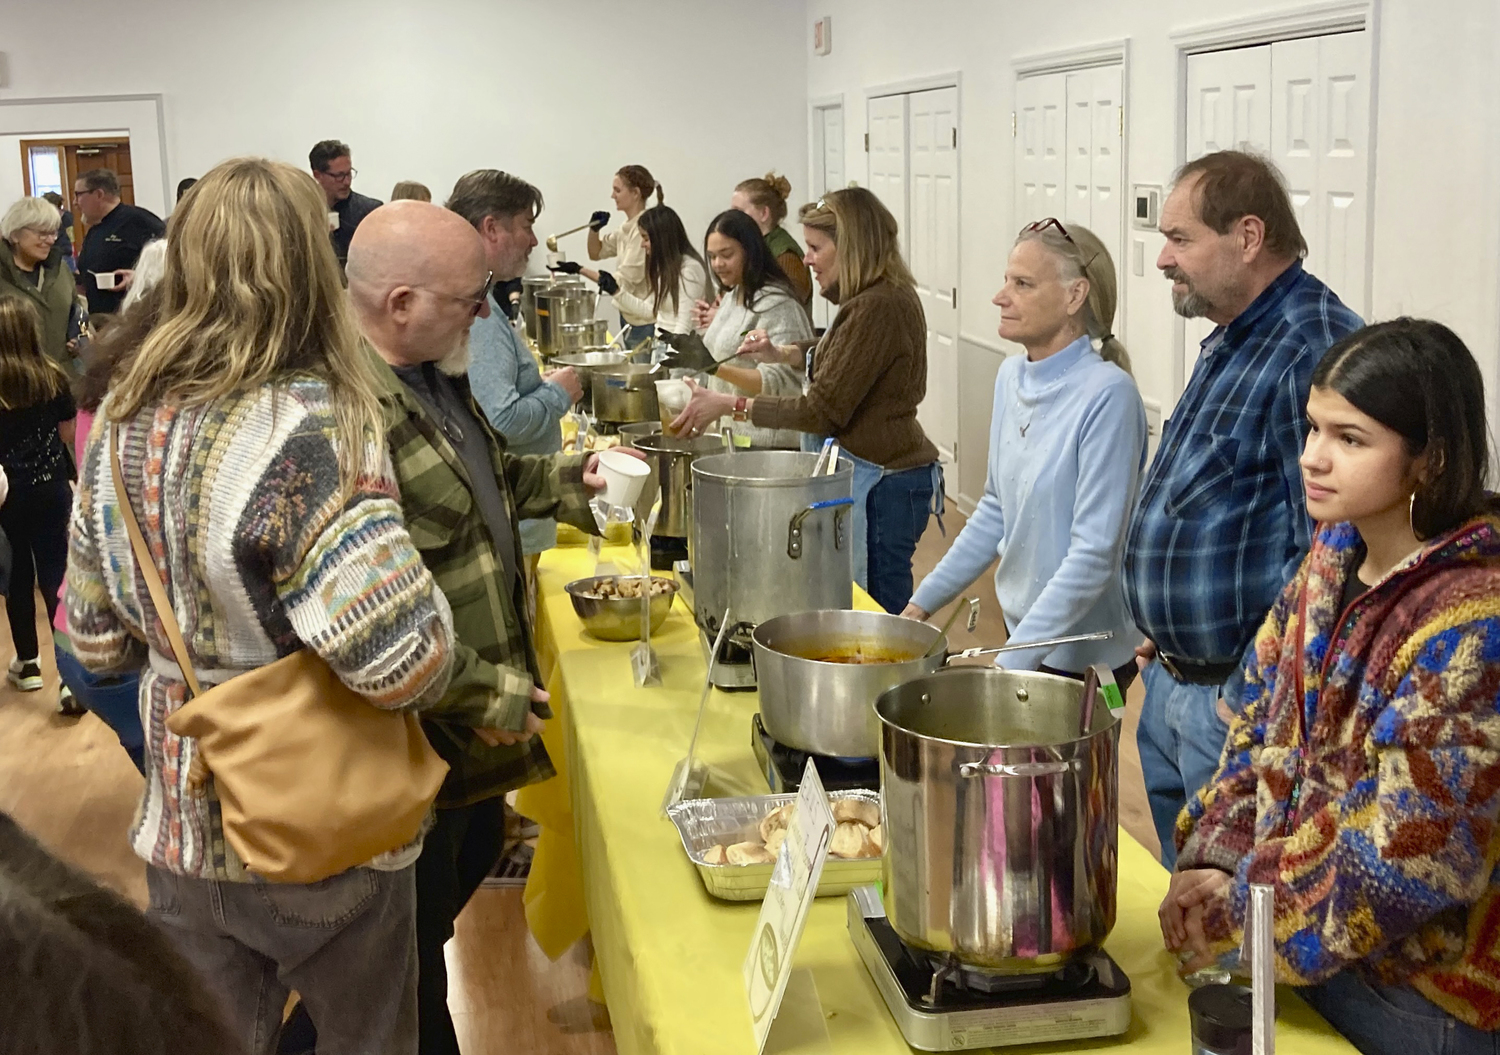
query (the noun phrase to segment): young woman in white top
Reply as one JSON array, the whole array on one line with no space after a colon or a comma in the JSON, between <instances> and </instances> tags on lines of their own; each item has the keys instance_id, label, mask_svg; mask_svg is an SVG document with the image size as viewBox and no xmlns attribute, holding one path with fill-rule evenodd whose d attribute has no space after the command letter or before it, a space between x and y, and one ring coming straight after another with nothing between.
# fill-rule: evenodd
<instances>
[{"instance_id":1,"label":"young woman in white top","mask_svg":"<svg viewBox=\"0 0 1500 1055\"><path fill-rule=\"evenodd\" d=\"M945 556L917 589L902 615L924 620L956 597L999 557L994 583L1011 639L1017 643L1100 630L1114 631L1110 640L1005 654L1004 666L1081 677L1089 666L1102 662L1114 669L1123 689L1135 676L1134 647L1139 637L1126 610L1121 584L1122 550L1145 459L1147 430L1143 402L1130 374L1127 352L1112 332L1117 298L1114 266L1106 247L1088 229L1050 219L1025 227L1010 254L1003 287L993 301L1000 309L999 335L1024 347L1026 354L1006 359L997 376L992 414L987 483L977 508Z\"/></svg>"},{"instance_id":2,"label":"young woman in white top","mask_svg":"<svg viewBox=\"0 0 1500 1055\"><path fill-rule=\"evenodd\" d=\"M751 359L734 360L747 332L764 329L773 345L812 341L812 325L754 220L744 213L733 209L721 213L710 223L705 242L709 263L722 292L719 304L700 341L667 338L677 353L667 359L668 364L702 372L698 380L713 391L734 395L801 396L804 378L787 363L757 363ZM735 422L730 428L746 442L758 447L799 448L802 434L794 430L758 428L746 422Z\"/></svg>"},{"instance_id":3,"label":"young woman in white top","mask_svg":"<svg viewBox=\"0 0 1500 1055\"><path fill-rule=\"evenodd\" d=\"M626 215L626 221L618 231L602 236L600 232L610 220L610 213L600 210L592 215L588 237L589 259L596 261L613 257L617 260L613 274L621 289L637 298L649 298L650 290L639 220L651 194L655 193L658 206L664 202L663 188L645 167L638 165L625 165L613 177L611 196L617 208ZM629 310L619 304L622 324L626 329L625 345L633 347L653 336L654 311Z\"/></svg>"},{"instance_id":4,"label":"young woman in white top","mask_svg":"<svg viewBox=\"0 0 1500 1055\"><path fill-rule=\"evenodd\" d=\"M658 205L642 212L637 221L645 254L649 294L644 298L627 291L611 272L583 267L575 262L565 262L554 267L555 271L579 274L599 284L601 291L612 296L618 309L635 317L654 316L655 326L671 334L695 333L695 304L708 295L708 275L703 259L692 245L677 213L669 207Z\"/></svg>"}]
</instances>

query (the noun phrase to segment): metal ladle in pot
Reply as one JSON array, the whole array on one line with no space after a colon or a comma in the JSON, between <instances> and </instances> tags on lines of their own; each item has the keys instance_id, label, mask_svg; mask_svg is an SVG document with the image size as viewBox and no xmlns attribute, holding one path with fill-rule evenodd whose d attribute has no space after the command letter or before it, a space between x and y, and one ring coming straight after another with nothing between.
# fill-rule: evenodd
<instances>
[{"instance_id":1,"label":"metal ladle in pot","mask_svg":"<svg viewBox=\"0 0 1500 1055\"><path fill-rule=\"evenodd\" d=\"M956 622L960 614L967 608L968 614L966 625L967 632L973 633L977 625L979 606L979 598L964 598L955 608L941 628L939 634L922 658L929 658L937 655L946 644L948 633Z\"/></svg>"},{"instance_id":2,"label":"metal ladle in pot","mask_svg":"<svg viewBox=\"0 0 1500 1055\"><path fill-rule=\"evenodd\" d=\"M1072 635L1037 641L1022 643L1011 643L997 647L978 647L964 650L946 657L945 665L950 664L955 660L971 658L979 656L1040 648L1053 648L1067 644L1107 640L1113 637L1113 631L1101 631L1084 634Z\"/></svg>"}]
</instances>

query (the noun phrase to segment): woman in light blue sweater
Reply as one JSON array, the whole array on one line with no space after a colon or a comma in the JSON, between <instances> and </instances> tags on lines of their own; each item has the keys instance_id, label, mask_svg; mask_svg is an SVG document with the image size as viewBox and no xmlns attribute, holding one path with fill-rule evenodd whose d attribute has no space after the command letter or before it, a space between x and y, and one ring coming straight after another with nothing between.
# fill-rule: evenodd
<instances>
[{"instance_id":1,"label":"woman in light blue sweater","mask_svg":"<svg viewBox=\"0 0 1500 1055\"><path fill-rule=\"evenodd\" d=\"M986 489L974 513L938 566L921 584L903 615L924 620L955 598L999 556L995 587L1011 639L1018 643L1099 630L1115 632L1107 641L1004 654L1004 666L1077 676L1100 661L1114 669L1122 687L1135 677L1134 648L1140 636L1126 612L1120 578L1123 542L1145 460L1147 430L1143 403L1131 376L1126 351L1112 333L1117 294L1114 263L1094 233L1050 219L1024 228L1010 256L1004 285L993 301L1001 310L1000 337L1023 345L1027 354L1008 358L996 379Z\"/></svg>"}]
</instances>

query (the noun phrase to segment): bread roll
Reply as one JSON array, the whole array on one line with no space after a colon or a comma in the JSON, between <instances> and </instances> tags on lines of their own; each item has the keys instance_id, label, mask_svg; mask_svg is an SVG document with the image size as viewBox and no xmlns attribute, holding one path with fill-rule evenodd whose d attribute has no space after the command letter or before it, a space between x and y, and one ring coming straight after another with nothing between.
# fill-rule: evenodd
<instances>
[{"instance_id":1,"label":"bread roll","mask_svg":"<svg viewBox=\"0 0 1500 1055\"><path fill-rule=\"evenodd\" d=\"M860 799L846 798L834 801L832 814L836 822L856 822L872 829L881 823L880 811L877 804Z\"/></svg>"},{"instance_id":2,"label":"bread roll","mask_svg":"<svg viewBox=\"0 0 1500 1055\"><path fill-rule=\"evenodd\" d=\"M868 829L858 822L846 821L837 826L830 842L829 853L834 856L847 859L869 856L869 846Z\"/></svg>"},{"instance_id":3,"label":"bread roll","mask_svg":"<svg viewBox=\"0 0 1500 1055\"><path fill-rule=\"evenodd\" d=\"M728 846L726 853L727 860L730 865L739 866L774 863L775 859L763 844L752 842L744 842Z\"/></svg>"},{"instance_id":4,"label":"bread roll","mask_svg":"<svg viewBox=\"0 0 1500 1055\"><path fill-rule=\"evenodd\" d=\"M869 831L869 839L872 846L875 851L876 855L883 854L884 843L883 838L883 825L877 825Z\"/></svg>"},{"instance_id":5,"label":"bread roll","mask_svg":"<svg viewBox=\"0 0 1500 1055\"><path fill-rule=\"evenodd\" d=\"M727 864L726 847L722 844L716 844L704 853L704 862L709 865L721 866Z\"/></svg>"},{"instance_id":6,"label":"bread roll","mask_svg":"<svg viewBox=\"0 0 1500 1055\"><path fill-rule=\"evenodd\" d=\"M783 828L773 832L765 844L765 848L773 857L779 859L779 854L787 836L787 829Z\"/></svg>"},{"instance_id":7,"label":"bread roll","mask_svg":"<svg viewBox=\"0 0 1500 1055\"><path fill-rule=\"evenodd\" d=\"M788 802L774 810L760 822L759 831L763 843L769 842L772 833L778 830L785 830L788 825L792 813L795 808L795 802Z\"/></svg>"}]
</instances>

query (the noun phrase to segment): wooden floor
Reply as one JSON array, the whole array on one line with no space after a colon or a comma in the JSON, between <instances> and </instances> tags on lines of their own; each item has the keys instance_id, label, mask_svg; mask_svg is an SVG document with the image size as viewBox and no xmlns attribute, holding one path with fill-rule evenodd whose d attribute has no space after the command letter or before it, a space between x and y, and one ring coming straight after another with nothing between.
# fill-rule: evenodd
<instances>
[{"instance_id":1,"label":"wooden floor","mask_svg":"<svg viewBox=\"0 0 1500 1055\"><path fill-rule=\"evenodd\" d=\"M58 854L143 905L145 900L144 868L128 847L126 836L142 783L109 729L93 715L65 719L55 712L57 680L43 633L46 687L38 693L18 693L0 680L0 806ZM519 890L480 890L459 919L455 940L449 945L450 1001L461 1044L467 1055L522 1051L544 1055L611 1055L615 1050L605 1011L587 1000L589 965L586 942L555 963L549 962L527 933ZM1121 824L1154 852L1156 848L1135 745L1135 720L1141 692L1136 684L1121 741ZM1005 630L993 592L992 572L985 573L970 592L981 598L981 618L974 636L957 632L955 646L1002 643ZM946 515L948 538L939 534L935 522L921 542L915 562L918 579L935 565L964 521L955 510ZM8 663L13 653L7 627L0 638L0 664Z\"/></svg>"}]
</instances>

